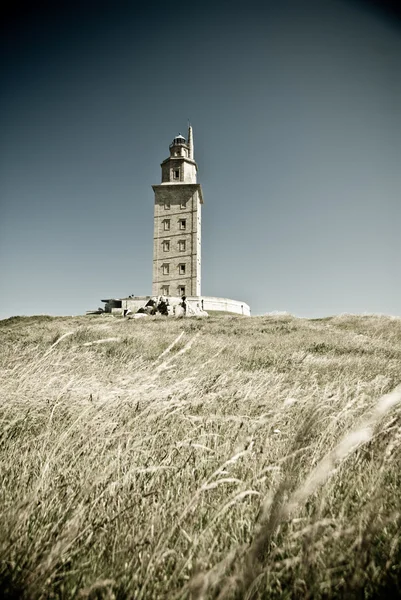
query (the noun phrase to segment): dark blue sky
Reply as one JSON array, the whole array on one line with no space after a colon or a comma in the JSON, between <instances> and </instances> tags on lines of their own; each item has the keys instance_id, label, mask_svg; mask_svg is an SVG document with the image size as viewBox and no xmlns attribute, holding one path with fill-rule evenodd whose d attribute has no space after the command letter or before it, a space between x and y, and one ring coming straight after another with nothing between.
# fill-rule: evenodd
<instances>
[{"instance_id":1,"label":"dark blue sky","mask_svg":"<svg viewBox=\"0 0 401 600\"><path fill-rule=\"evenodd\" d=\"M18 314L79 314L100 304L100 298L150 294L152 273L153 185L160 182L160 162L168 156L168 145L178 132L186 133L188 117L194 128L195 156L204 193L202 253L202 294L237 298L249 302L254 314L277 310L308 317L351 312L376 312L401 315L400 251L399 236L401 214L401 28L396 14L375 9L374 4L341 0L240 2L186 4L120 2L87 4L85 10L72 3L7 15L1 39L2 62L0 96L0 252L1 318Z\"/></svg>"}]
</instances>

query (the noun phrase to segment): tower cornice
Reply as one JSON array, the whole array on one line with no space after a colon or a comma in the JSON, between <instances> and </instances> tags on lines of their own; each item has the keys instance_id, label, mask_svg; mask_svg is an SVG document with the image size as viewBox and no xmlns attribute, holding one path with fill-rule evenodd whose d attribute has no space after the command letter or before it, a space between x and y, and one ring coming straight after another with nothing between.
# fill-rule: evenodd
<instances>
[{"instance_id":1,"label":"tower cornice","mask_svg":"<svg viewBox=\"0 0 401 600\"><path fill-rule=\"evenodd\" d=\"M176 182L178 183L170 182L166 182L164 183L152 185L152 189L156 192L156 189L160 189L163 190L170 187L175 189L180 187L186 189L190 191L199 191L199 199L201 204L204 204L203 198L203 194L201 184L197 183L190 183Z\"/></svg>"},{"instance_id":2,"label":"tower cornice","mask_svg":"<svg viewBox=\"0 0 401 600\"><path fill-rule=\"evenodd\" d=\"M196 161L187 157L178 156L176 157L169 157L163 161L160 165L161 166L169 162L178 161L185 162L194 165L198 171L198 169Z\"/></svg>"}]
</instances>

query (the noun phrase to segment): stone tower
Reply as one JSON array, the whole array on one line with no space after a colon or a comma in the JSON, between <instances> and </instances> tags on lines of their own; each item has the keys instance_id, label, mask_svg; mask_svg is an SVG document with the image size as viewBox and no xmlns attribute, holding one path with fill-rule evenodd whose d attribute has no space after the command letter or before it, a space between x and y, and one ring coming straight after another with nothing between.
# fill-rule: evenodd
<instances>
[{"instance_id":1,"label":"stone tower","mask_svg":"<svg viewBox=\"0 0 401 600\"><path fill-rule=\"evenodd\" d=\"M201 205L203 201L201 185L197 183L197 166L194 160L193 133L190 125L188 131L188 141L179 134L170 145L170 156L161 163L162 175L161 184L152 186L155 194L154 221L154 243L152 296L200 296L201 292Z\"/></svg>"}]
</instances>

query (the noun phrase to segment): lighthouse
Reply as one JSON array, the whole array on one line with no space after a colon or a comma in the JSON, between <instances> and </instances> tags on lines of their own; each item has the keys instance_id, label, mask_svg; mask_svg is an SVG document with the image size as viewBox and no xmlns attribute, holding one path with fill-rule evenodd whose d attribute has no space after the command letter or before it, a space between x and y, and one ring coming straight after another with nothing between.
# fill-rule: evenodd
<instances>
[{"instance_id":1,"label":"lighthouse","mask_svg":"<svg viewBox=\"0 0 401 600\"><path fill-rule=\"evenodd\" d=\"M152 296L201 296L201 209L203 198L201 185L197 181L197 165L194 159L193 130L189 124L187 140L180 134L175 137L169 147L169 156L161 164L161 184L153 185L154 195L154 239Z\"/></svg>"}]
</instances>

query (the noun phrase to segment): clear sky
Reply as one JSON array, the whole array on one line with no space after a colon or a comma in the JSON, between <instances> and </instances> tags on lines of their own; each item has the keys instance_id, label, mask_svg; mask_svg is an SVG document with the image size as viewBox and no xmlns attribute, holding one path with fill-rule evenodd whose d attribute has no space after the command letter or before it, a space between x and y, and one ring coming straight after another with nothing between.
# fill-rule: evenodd
<instances>
[{"instance_id":1,"label":"clear sky","mask_svg":"<svg viewBox=\"0 0 401 600\"><path fill-rule=\"evenodd\" d=\"M305 317L371 312L401 315L400 242L401 204L401 23L396 14L375 9L374 3L339 0L288 0L192 2L130 2L52 3L38 11L9 13L1 33L0 128L0 317L35 314L70 315L101 306L100 299L152 293L153 184L160 183L160 165L175 134L186 132L188 118L194 127L195 157L204 194L202 244L202 293L247 301L255 314L281 310Z\"/></svg>"}]
</instances>

